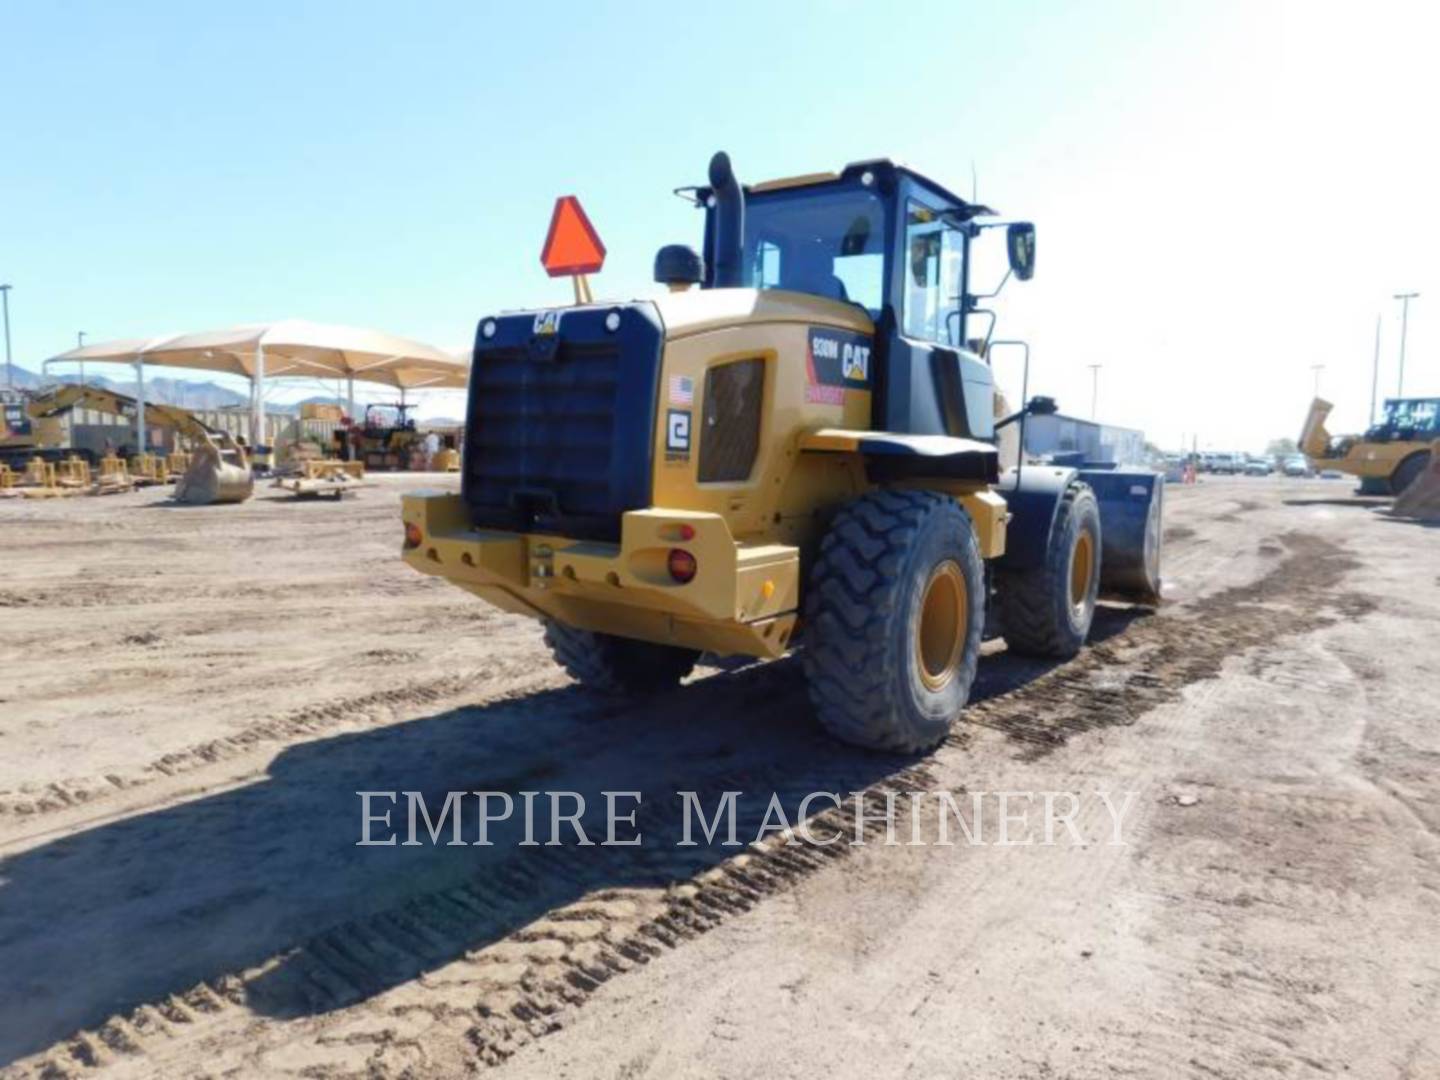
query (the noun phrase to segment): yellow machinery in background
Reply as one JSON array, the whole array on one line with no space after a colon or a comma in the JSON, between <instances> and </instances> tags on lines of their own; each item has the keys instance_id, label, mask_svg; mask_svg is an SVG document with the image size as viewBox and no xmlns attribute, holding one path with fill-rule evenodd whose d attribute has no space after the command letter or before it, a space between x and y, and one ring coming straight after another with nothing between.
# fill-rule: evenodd
<instances>
[{"instance_id":1,"label":"yellow machinery in background","mask_svg":"<svg viewBox=\"0 0 1440 1080\"><path fill-rule=\"evenodd\" d=\"M1431 459L1431 442L1440 437L1440 398L1399 398L1386 400L1382 420L1361 435L1330 436L1324 424L1334 406L1329 402L1316 397L1312 402L1301 432L1299 447L1316 470L1333 469L1358 477L1360 484L1359 493L1365 495L1399 495L1424 472Z\"/></svg>"},{"instance_id":2,"label":"yellow machinery in background","mask_svg":"<svg viewBox=\"0 0 1440 1080\"><path fill-rule=\"evenodd\" d=\"M338 499L365 486L365 467L362 461L345 461L330 459L310 459L299 462L295 474L278 476L272 486L300 497L312 497L328 495Z\"/></svg>"},{"instance_id":3,"label":"yellow machinery in background","mask_svg":"<svg viewBox=\"0 0 1440 1080\"><path fill-rule=\"evenodd\" d=\"M412 451L421 445L421 440L415 422L408 414L414 407L410 402L367 405L361 424L349 427L349 436L356 456L369 470L406 470L411 468Z\"/></svg>"},{"instance_id":4,"label":"yellow machinery in background","mask_svg":"<svg viewBox=\"0 0 1440 1080\"><path fill-rule=\"evenodd\" d=\"M146 452L136 454L127 462L109 453L101 461L96 491L127 490L136 483L166 483L177 477L176 466L185 466L178 476L174 498L196 504L241 502L253 493L253 478L245 450L227 433L211 429L186 408L146 401L144 418L149 427L172 429L189 442L192 450L167 456ZM60 416L71 409L82 408L133 419L139 403L133 398L100 387L63 384L30 397L17 409L6 402L4 440L5 448L54 457L65 435ZM16 422L21 411L24 416L23 426Z\"/></svg>"},{"instance_id":5,"label":"yellow machinery in background","mask_svg":"<svg viewBox=\"0 0 1440 1080\"><path fill-rule=\"evenodd\" d=\"M705 255L679 244L661 248L654 276L669 292L646 301L594 301L582 275L598 271L604 252L584 217L559 200L542 261L551 274L576 274L574 307L490 315L477 322L460 494L421 492L403 497L404 559L503 609L543 619L552 654L577 680L605 692L646 692L678 685L703 653L779 657L803 637L802 663L820 724L841 740L888 751L927 751L945 739L969 697L989 612L1012 652L1064 660L1083 648L1101 592L1153 604L1159 600L1163 477L1147 469L1029 464L1003 470L997 443L1005 428L1054 405L1040 397L998 421L985 296L965 275L971 244L989 228L1003 231L1011 276L1028 281L1034 269L1035 229L1026 222L983 221L992 213L914 171L881 159L852 164L843 170L742 187L723 152L711 160L708 186L683 190L704 216Z\"/></svg>"}]
</instances>

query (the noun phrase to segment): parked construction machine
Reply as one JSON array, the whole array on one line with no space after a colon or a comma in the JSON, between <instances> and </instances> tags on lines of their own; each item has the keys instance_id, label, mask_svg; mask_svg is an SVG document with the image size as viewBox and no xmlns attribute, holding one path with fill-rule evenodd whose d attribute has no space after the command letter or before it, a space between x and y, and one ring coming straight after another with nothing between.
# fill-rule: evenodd
<instances>
[{"instance_id":1,"label":"parked construction machine","mask_svg":"<svg viewBox=\"0 0 1440 1080\"><path fill-rule=\"evenodd\" d=\"M60 421L53 415L46 414L37 406L32 413L32 395L25 391L14 389L0 389L0 463L15 471L21 471L36 457L53 464L61 461L72 452L62 447L64 432ZM75 454L93 465L93 455L77 450Z\"/></svg>"},{"instance_id":2,"label":"parked construction machine","mask_svg":"<svg viewBox=\"0 0 1440 1080\"><path fill-rule=\"evenodd\" d=\"M370 470L409 469L411 452L420 440L415 421L409 417L409 411L415 407L407 402L367 405L361 424L350 427L350 436L355 449L356 458Z\"/></svg>"},{"instance_id":3,"label":"parked construction machine","mask_svg":"<svg viewBox=\"0 0 1440 1080\"><path fill-rule=\"evenodd\" d=\"M995 324L970 276L970 246L988 229L1003 227L1011 275L1026 281L1035 266L1035 229L1026 222L1007 223L917 172L881 159L849 165L841 171L742 187L723 152L711 159L708 185L683 190L705 214L705 256L678 244L659 250L655 278L670 290L659 299L500 314L477 324L460 494L418 493L403 498L404 559L507 610L543 619L553 655L581 683L626 693L672 686L688 674L702 652L774 658L799 645L815 711L826 730L851 743L891 751L925 751L942 741L967 702L987 622L1018 653L1063 660L1082 649L1101 592L1153 604L1159 600L1162 477L1140 469L1069 467L1023 462L1002 470L997 432L1054 403L1041 398L1002 418L989 359L1002 342L966 336L974 324Z\"/></svg>"},{"instance_id":4,"label":"parked construction machine","mask_svg":"<svg viewBox=\"0 0 1440 1080\"><path fill-rule=\"evenodd\" d=\"M1301 432L1299 447L1316 470L1334 469L1357 477L1360 482L1359 493L1363 495L1399 495L1424 473L1430 461L1432 440L1440 439L1440 398L1402 398L1386 399L1381 421L1361 435L1330 436L1324 424L1334 406L1329 402L1316 397L1312 402Z\"/></svg>"},{"instance_id":5,"label":"parked construction machine","mask_svg":"<svg viewBox=\"0 0 1440 1080\"><path fill-rule=\"evenodd\" d=\"M213 430L184 408L146 401L145 418L148 427L173 429L190 442L189 461L173 492L176 500L198 504L239 502L249 498L254 486L246 451L226 432ZM76 455L95 465L92 454L62 448L64 432L59 419L68 410L82 408L133 419L139 404L134 398L93 385L61 384L24 398L14 405L7 401L0 449L6 450L6 460L15 459L23 463L35 457L58 462L64 455Z\"/></svg>"}]
</instances>

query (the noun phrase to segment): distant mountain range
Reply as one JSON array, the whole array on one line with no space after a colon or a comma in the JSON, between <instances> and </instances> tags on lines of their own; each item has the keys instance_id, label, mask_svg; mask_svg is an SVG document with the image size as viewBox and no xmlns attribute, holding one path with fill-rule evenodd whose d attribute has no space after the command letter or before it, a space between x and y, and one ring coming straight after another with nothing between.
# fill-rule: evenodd
<instances>
[{"instance_id":1,"label":"distant mountain range","mask_svg":"<svg viewBox=\"0 0 1440 1080\"><path fill-rule=\"evenodd\" d=\"M170 404L193 410L232 408L249 408L249 399L247 395L209 381L195 381L156 376L145 380L145 395L147 400L159 404ZM102 375L86 373L86 384L133 397L137 396L138 385L132 381L118 381ZM298 412L302 404L317 403L346 405L345 400L329 396L317 395L296 402L270 403L266 411L292 414ZM19 388L34 391L41 389L45 382L38 374L17 366L14 370L14 383ZM78 374L68 372L53 381L78 382ZM3 368L0 368L0 381L3 381Z\"/></svg>"},{"instance_id":2,"label":"distant mountain range","mask_svg":"<svg viewBox=\"0 0 1440 1080\"><path fill-rule=\"evenodd\" d=\"M209 381L201 382L163 377L156 377L145 380L145 396L149 401L192 409L212 409L248 405L248 396ZM134 397L138 388L136 382L114 380L102 375L86 373L86 384ZM45 383L38 374L16 366L14 370L14 384L22 389L37 390ZM74 382L79 380L75 373L67 372L54 381ZM289 405L281 411L291 411Z\"/></svg>"},{"instance_id":3,"label":"distant mountain range","mask_svg":"<svg viewBox=\"0 0 1440 1080\"><path fill-rule=\"evenodd\" d=\"M145 395L147 400L159 404L169 404L192 410L232 408L249 409L249 399L247 395L209 381L195 381L156 376L145 380ZM344 398L324 395L314 395L297 401L281 403L271 402L267 404L267 412L295 415L304 404L333 404L345 408L348 404ZM87 373L85 383L132 397L136 397L137 385L132 381L117 381L104 376ZM17 366L14 370L14 383L20 389L39 391L45 383L38 374ZM459 426L463 421L447 418L427 418L422 424L440 427ZM54 381L78 382L78 374L67 372ZM356 411L363 416L365 401L356 401ZM4 368L0 365L0 386L4 386Z\"/></svg>"}]
</instances>

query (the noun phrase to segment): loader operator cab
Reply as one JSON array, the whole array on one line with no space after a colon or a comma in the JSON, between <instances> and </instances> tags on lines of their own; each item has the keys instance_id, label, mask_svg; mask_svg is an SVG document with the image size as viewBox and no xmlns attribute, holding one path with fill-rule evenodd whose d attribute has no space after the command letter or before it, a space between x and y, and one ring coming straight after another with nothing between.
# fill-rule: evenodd
<instances>
[{"instance_id":1,"label":"loader operator cab","mask_svg":"<svg viewBox=\"0 0 1440 1080\"><path fill-rule=\"evenodd\" d=\"M1370 441L1384 442L1393 441L1425 441L1440 437L1440 398L1413 398L1409 399L1386 399L1382 420L1367 431L1365 438Z\"/></svg>"},{"instance_id":2,"label":"loader operator cab","mask_svg":"<svg viewBox=\"0 0 1440 1080\"><path fill-rule=\"evenodd\" d=\"M1000 224L977 221L995 211L966 201L922 175L884 159L855 163L837 173L819 174L740 187L722 153L711 164L710 186L680 190L706 211L704 257L679 247L664 248L657 259L657 279L673 287L781 289L818 296L860 307L874 324L875 428L918 435L946 435L987 440L994 439L994 383L982 350L967 349L970 316L984 315L970 282L970 248L982 231ZM1026 222L1006 226L1011 275L1027 281L1034 269L1034 227ZM988 341L993 315L982 339Z\"/></svg>"}]
</instances>

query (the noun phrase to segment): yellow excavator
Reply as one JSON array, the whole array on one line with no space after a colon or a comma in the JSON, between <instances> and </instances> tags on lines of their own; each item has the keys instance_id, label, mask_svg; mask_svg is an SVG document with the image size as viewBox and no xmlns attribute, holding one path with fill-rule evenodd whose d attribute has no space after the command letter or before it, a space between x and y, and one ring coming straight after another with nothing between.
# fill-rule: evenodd
<instances>
[{"instance_id":1,"label":"yellow excavator","mask_svg":"<svg viewBox=\"0 0 1440 1080\"><path fill-rule=\"evenodd\" d=\"M62 454L74 453L88 460L89 452L63 450L64 429L60 419L65 412L79 407L133 419L139 404L134 398L95 386L62 384L33 395L8 394L0 412L0 461L21 469L33 457L57 461ZM146 425L174 430L190 443L190 464L175 486L175 500L195 504L242 502L253 494L253 477L246 452L229 433L212 429L187 409L159 403L145 402Z\"/></svg>"},{"instance_id":2,"label":"yellow excavator","mask_svg":"<svg viewBox=\"0 0 1440 1080\"><path fill-rule=\"evenodd\" d=\"M1386 400L1381 420L1362 435L1331 436L1324 424L1334 406L1329 402L1316 397L1312 402L1301 433L1299 448L1316 470L1333 469L1358 477L1361 495L1400 495L1426 471L1431 459L1431 443L1440 437L1440 398L1395 398Z\"/></svg>"}]
</instances>

